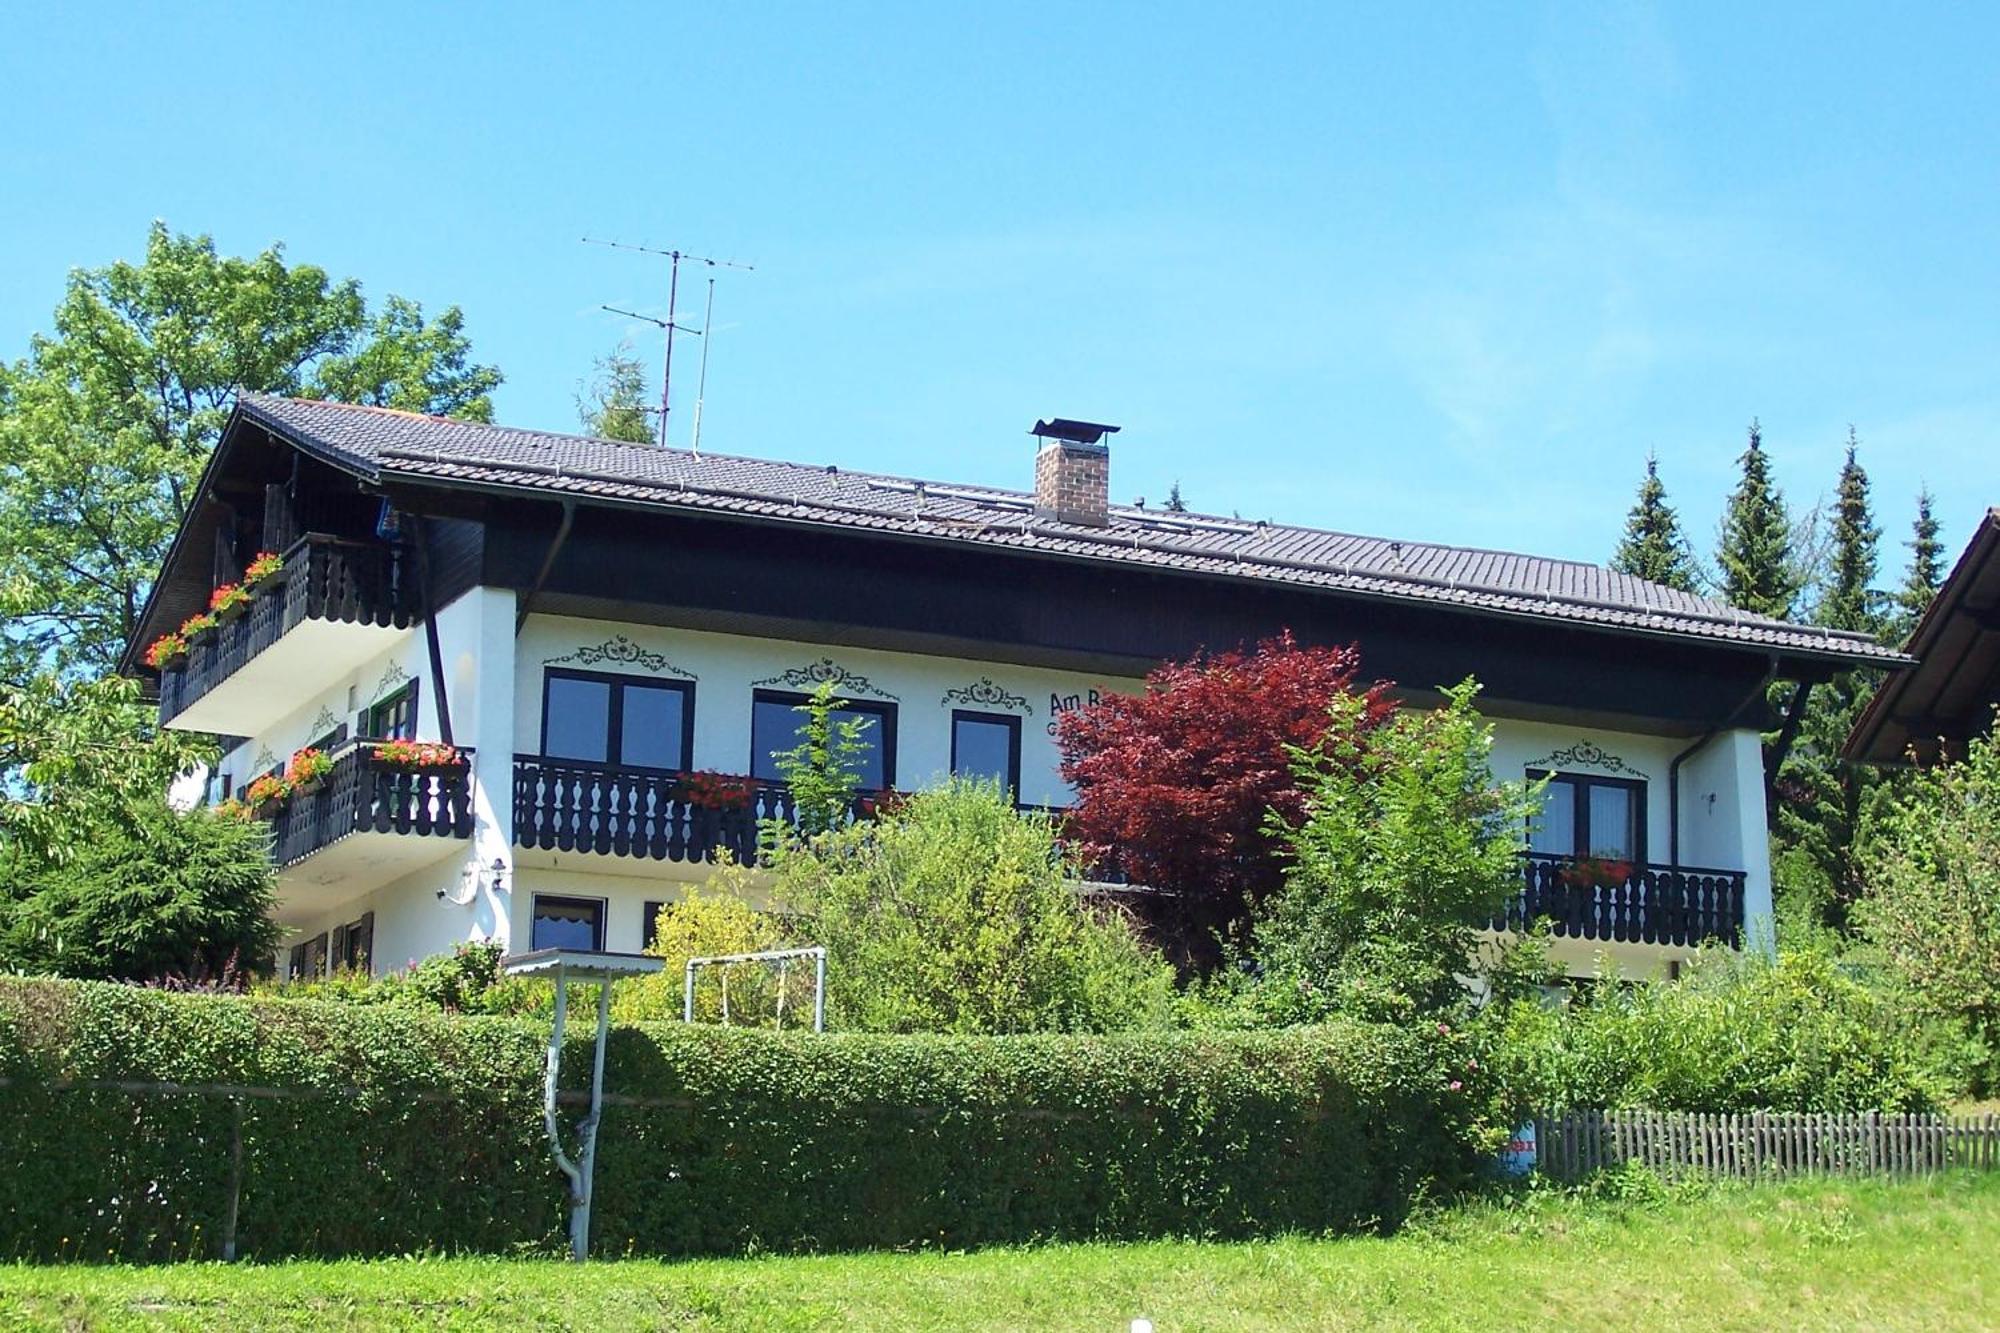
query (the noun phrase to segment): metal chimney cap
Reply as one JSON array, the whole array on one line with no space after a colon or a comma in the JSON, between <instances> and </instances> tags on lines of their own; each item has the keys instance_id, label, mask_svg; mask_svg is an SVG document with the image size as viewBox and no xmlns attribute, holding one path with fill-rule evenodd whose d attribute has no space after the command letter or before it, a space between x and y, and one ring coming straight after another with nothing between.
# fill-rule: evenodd
<instances>
[{"instance_id":1,"label":"metal chimney cap","mask_svg":"<svg viewBox=\"0 0 2000 1333\"><path fill-rule=\"evenodd\" d=\"M1099 444L1105 435L1119 432L1120 426L1080 421L1058 417L1040 421L1031 429L1030 434L1043 438L1087 445Z\"/></svg>"}]
</instances>

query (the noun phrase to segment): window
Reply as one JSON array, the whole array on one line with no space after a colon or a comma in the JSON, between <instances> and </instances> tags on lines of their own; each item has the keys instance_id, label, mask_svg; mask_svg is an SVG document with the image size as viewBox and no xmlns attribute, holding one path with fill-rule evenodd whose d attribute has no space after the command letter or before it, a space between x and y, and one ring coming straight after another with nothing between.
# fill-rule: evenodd
<instances>
[{"instance_id":1,"label":"window","mask_svg":"<svg viewBox=\"0 0 2000 1333\"><path fill-rule=\"evenodd\" d=\"M550 669L544 677L542 754L546 757L635 768L684 770L692 767L693 683Z\"/></svg>"},{"instance_id":2,"label":"window","mask_svg":"<svg viewBox=\"0 0 2000 1333\"><path fill-rule=\"evenodd\" d=\"M531 949L557 948L579 950L602 950L603 936L605 904L603 900L538 895L534 896L531 941Z\"/></svg>"},{"instance_id":3,"label":"window","mask_svg":"<svg viewBox=\"0 0 2000 1333\"><path fill-rule=\"evenodd\" d=\"M411 680L367 709L362 732L368 739L383 740L395 739L414 740L417 733L417 682Z\"/></svg>"},{"instance_id":4,"label":"window","mask_svg":"<svg viewBox=\"0 0 2000 1333\"><path fill-rule=\"evenodd\" d=\"M1020 768L1021 724L1018 717L961 710L952 712L951 771L954 775L998 782L1004 795L1011 799L1018 799Z\"/></svg>"},{"instance_id":5,"label":"window","mask_svg":"<svg viewBox=\"0 0 2000 1333\"><path fill-rule=\"evenodd\" d=\"M368 911L355 921L335 928L331 933L330 961L332 970L344 969L364 972L369 970L369 960L372 953L373 913Z\"/></svg>"},{"instance_id":6,"label":"window","mask_svg":"<svg viewBox=\"0 0 2000 1333\"><path fill-rule=\"evenodd\" d=\"M1571 774L1551 774L1542 810L1530 829L1530 851L1571 857L1594 856L1644 863L1646 784L1640 781ZM1539 771L1529 771L1531 781L1545 775Z\"/></svg>"},{"instance_id":7,"label":"window","mask_svg":"<svg viewBox=\"0 0 2000 1333\"><path fill-rule=\"evenodd\" d=\"M286 973L288 980L312 979L325 974L328 948L328 936L324 932L317 936L294 945L290 948Z\"/></svg>"},{"instance_id":8,"label":"window","mask_svg":"<svg viewBox=\"0 0 2000 1333\"><path fill-rule=\"evenodd\" d=\"M796 709L808 699L803 694L758 690L753 697L751 775L757 779L778 781L781 777L774 756L797 746L807 717ZM832 712L834 721L860 720L865 724L859 738L864 749L851 766L858 787L866 792L891 788L895 780L895 741L896 709L893 704L852 702Z\"/></svg>"},{"instance_id":9,"label":"window","mask_svg":"<svg viewBox=\"0 0 2000 1333\"><path fill-rule=\"evenodd\" d=\"M661 911L667 904L663 901L646 901L643 905L642 936L642 950L650 951L657 937L658 918Z\"/></svg>"}]
</instances>

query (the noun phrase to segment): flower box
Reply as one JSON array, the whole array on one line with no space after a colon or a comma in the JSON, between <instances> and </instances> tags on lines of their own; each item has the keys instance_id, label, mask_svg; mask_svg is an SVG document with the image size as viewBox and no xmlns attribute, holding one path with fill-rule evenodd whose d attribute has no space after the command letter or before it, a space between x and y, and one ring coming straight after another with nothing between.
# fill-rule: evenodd
<instances>
[{"instance_id":1,"label":"flower box","mask_svg":"<svg viewBox=\"0 0 2000 1333\"><path fill-rule=\"evenodd\" d=\"M208 610L219 624L227 624L239 618L248 612L252 603L252 595L239 584L223 584L212 592Z\"/></svg>"},{"instance_id":2,"label":"flower box","mask_svg":"<svg viewBox=\"0 0 2000 1333\"><path fill-rule=\"evenodd\" d=\"M393 740L374 746L370 756L372 765L377 769L424 774L440 774L461 771L467 764L466 756L454 746L441 742Z\"/></svg>"},{"instance_id":3,"label":"flower box","mask_svg":"<svg viewBox=\"0 0 2000 1333\"><path fill-rule=\"evenodd\" d=\"M276 578L283 571L285 563L283 557L273 552L265 551L260 553L247 565L241 587L252 594L261 594L274 591L283 585Z\"/></svg>"},{"instance_id":4,"label":"flower box","mask_svg":"<svg viewBox=\"0 0 2000 1333\"><path fill-rule=\"evenodd\" d=\"M1622 886L1630 880L1636 868L1631 861L1608 857L1579 857L1560 869L1559 877L1564 884L1573 888L1588 888L1611 889Z\"/></svg>"},{"instance_id":5,"label":"flower box","mask_svg":"<svg viewBox=\"0 0 2000 1333\"><path fill-rule=\"evenodd\" d=\"M161 672L179 671L185 668L188 658L188 645L185 638L177 632L171 632L156 639L146 650L145 657L146 664Z\"/></svg>"},{"instance_id":6,"label":"flower box","mask_svg":"<svg viewBox=\"0 0 2000 1333\"><path fill-rule=\"evenodd\" d=\"M747 810L752 806L755 794L755 782L747 777L711 771L697 771L680 774L677 795L692 808L705 811L726 812Z\"/></svg>"},{"instance_id":7,"label":"flower box","mask_svg":"<svg viewBox=\"0 0 2000 1333\"><path fill-rule=\"evenodd\" d=\"M319 790L333 766L332 758L318 748L306 747L294 753L287 766L284 778L294 796L303 796Z\"/></svg>"},{"instance_id":8,"label":"flower box","mask_svg":"<svg viewBox=\"0 0 2000 1333\"><path fill-rule=\"evenodd\" d=\"M183 623L178 632L190 647L204 643L213 637L219 626L217 618L210 613L204 612L190 617Z\"/></svg>"},{"instance_id":9,"label":"flower box","mask_svg":"<svg viewBox=\"0 0 2000 1333\"><path fill-rule=\"evenodd\" d=\"M292 787L286 778L277 774L267 774L251 781L245 790L243 801L260 819L274 816L292 794Z\"/></svg>"}]
</instances>

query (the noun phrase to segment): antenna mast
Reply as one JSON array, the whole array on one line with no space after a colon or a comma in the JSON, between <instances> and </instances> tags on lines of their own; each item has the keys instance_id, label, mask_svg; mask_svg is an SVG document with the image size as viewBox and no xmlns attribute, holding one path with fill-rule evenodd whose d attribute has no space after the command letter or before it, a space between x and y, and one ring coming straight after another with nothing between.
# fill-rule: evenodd
<instances>
[{"instance_id":1,"label":"antenna mast","mask_svg":"<svg viewBox=\"0 0 2000 1333\"><path fill-rule=\"evenodd\" d=\"M708 280L707 300L703 326L704 340L698 376L697 396L694 411L691 450L695 457L699 457L700 439L707 361L712 340L713 320L713 302L715 287L715 279L712 275Z\"/></svg>"},{"instance_id":2,"label":"antenna mast","mask_svg":"<svg viewBox=\"0 0 2000 1333\"><path fill-rule=\"evenodd\" d=\"M683 259L712 268L722 267L754 272L754 265L696 255L677 249L662 249L583 236L582 242L670 258L669 312L665 321L636 315L664 329L666 343L660 409L659 443L663 447L667 446L674 339L676 332L702 332L683 328L676 323L678 270ZM713 278L710 278L710 291L712 308Z\"/></svg>"}]
</instances>

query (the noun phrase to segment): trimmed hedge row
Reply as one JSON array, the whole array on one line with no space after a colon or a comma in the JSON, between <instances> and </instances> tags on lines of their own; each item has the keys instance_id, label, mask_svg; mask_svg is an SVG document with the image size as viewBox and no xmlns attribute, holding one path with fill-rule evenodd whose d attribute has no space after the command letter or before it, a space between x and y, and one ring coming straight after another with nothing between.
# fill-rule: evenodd
<instances>
[{"instance_id":1,"label":"trimmed hedge row","mask_svg":"<svg viewBox=\"0 0 2000 1333\"><path fill-rule=\"evenodd\" d=\"M617 1029L610 1046L593 1231L596 1252L665 1254L969 1245L1049 1239L1318 1232L1394 1224L1419 1191L1454 1185L1473 1162L1468 1095L1450 1084L1448 1039L1359 1024L1257 1034L981 1038L778 1035L675 1025ZM540 1126L541 1031L533 1023L304 1002L173 995L100 983L0 980L0 1160L9 1164L0 1217L0 1257L160 1259L217 1255L231 1233L239 1255L262 1257L557 1247L565 1225L564 1195ZM565 1051L565 1086L581 1088L589 1073L587 1035Z\"/></svg>"}]
</instances>

